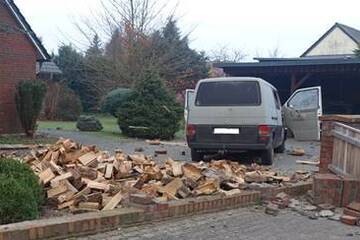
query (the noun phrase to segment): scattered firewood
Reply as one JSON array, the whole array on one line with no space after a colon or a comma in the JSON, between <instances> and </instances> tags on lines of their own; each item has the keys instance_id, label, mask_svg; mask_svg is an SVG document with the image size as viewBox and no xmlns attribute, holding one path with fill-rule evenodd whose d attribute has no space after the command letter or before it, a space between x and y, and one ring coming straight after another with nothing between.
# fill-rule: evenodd
<instances>
[{"instance_id":1,"label":"scattered firewood","mask_svg":"<svg viewBox=\"0 0 360 240\"><path fill-rule=\"evenodd\" d=\"M155 152L155 154L162 155L166 155L167 154L167 150L165 149L156 149Z\"/></svg>"},{"instance_id":2,"label":"scattered firewood","mask_svg":"<svg viewBox=\"0 0 360 240\"><path fill-rule=\"evenodd\" d=\"M119 193L118 193L113 197L112 198L106 205L102 210L112 210L119 204L123 197L120 191Z\"/></svg>"},{"instance_id":3,"label":"scattered firewood","mask_svg":"<svg viewBox=\"0 0 360 240\"><path fill-rule=\"evenodd\" d=\"M70 172L68 172L66 173L56 177L55 178L51 180L51 185L53 186L57 186L60 181L66 180L72 177L72 173Z\"/></svg>"},{"instance_id":4,"label":"scattered firewood","mask_svg":"<svg viewBox=\"0 0 360 240\"><path fill-rule=\"evenodd\" d=\"M49 203L58 209L68 209L71 213L90 212L104 210L112 210L124 201L129 202L131 197L136 198L135 202L141 204L181 199L202 195L208 195L220 193L230 196L239 193L254 183L264 183L277 185L286 184L291 184L295 182L308 180L312 174L305 171L296 173L290 177L282 175L270 170L270 168L253 164L249 166L245 166L238 163L225 160L197 163L182 162L169 159L163 164L156 164L152 158L139 153L129 155L118 149L113 157L108 152L100 151L94 146L83 146L69 139L60 139L57 143L45 149L32 151L24 160L38 176L41 183L45 186Z\"/></svg>"},{"instance_id":5,"label":"scattered firewood","mask_svg":"<svg viewBox=\"0 0 360 240\"><path fill-rule=\"evenodd\" d=\"M77 199L83 196L87 195L91 193L91 189L89 187L85 187L84 189L77 193L73 196L73 199Z\"/></svg>"},{"instance_id":6,"label":"scattered firewood","mask_svg":"<svg viewBox=\"0 0 360 240\"><path fill-rule=\"evenodd\" d=\"M302 148L296 148L292 149L289 153L290 155L297 156L304 156L305 154L305 150Z\"/></svg>"},{"instance_id":7,"label":"scattered firewood","mask_svg":"<svg viewBox=\"0 0 360 240\"><path fill-rule=\"evenodd\" d=\"M70 191L68 191L58 196L57 199L58 203L63 203L72 199L75 193Z\"/></svg>"},{"instance_id":8,"label":"scattered firewood","mask_svg":"<svg viewBox=\"0 0 360 240\"><path fill-rule=\"evenodd\" d=\"M80 209L84 209L99 210L100 206L101 205L97 202L80 202L82 203L78 203L80 204L78 205Z\"/></svg>"},{"instance_id":9,"label":"scattered firewood","mask_svg":"<svg viewBox=\"0 0 360 240\"><path fill-rule=\"evenodd\" d=\"M165 186L159 188L158 191L161 193L165 194L169 196L175 196L178 190L183 186L183 182L178 178L176 178L173 180Z\"/></svg>"},{"instance_id":10,"label":"scattered firewood","mask_svg":"<svg viewBox=\"0 0 360 240\"><path fill-rule=\"evenodd\" d=\"M192 194L190 189L184 185L180 187L177 191L177 195L181 197L182 198L186 198L190 196Z\"/></svg>"},{"instance_id":11,"label":"scattered firewood","mask_svg":"<svg viewBox=\"0 0 360 240\"><path fill-rule=\"evenodd\" d=\"M232 196L237 195L241 193L241 190L239 189L234 189L227 191L222 191L224 190L220 191L226 195L224 196Z\"/></svg>"},{"instance_id":12,"label":"scattered firewood","mask_svg":"<svg viewBox=\"0 0 360 240\"><path fill-rule=\"evenodd\" d=\"M110 189L110 185L105 183L98 182L86 179L83 179L83 183L84 181L90 189L101 190L105 192L108 192Z\"/></svg>"},{"instance_id":13,"label":"scattered firewood","mask_svg":"<svg viewBox=\"0 0 360 240\"><path fill-rule=\"evenodd\" d=\"M95 161L96 161L97 156L98 155L93 152L88 152L90 153L87 153L78 158L78 160L83 164L81 165L87 166L94 162Z\"/></svg>"},{"instance_id":14,"label":"scattered firewood","mask_svg":"<svg viewBox=\"0 0 360 240\"><path fill-rule=\"evenodd\" d=\"M185 177L186 177L192 180L197 181L202 177L201 170L192 164L187 163L183 165L182 168Z\"/></svg>"},{"instance_id":15,"label":"scattered firewood","mask_svg":"<svg viewBox=\"0 0 360 240\"><path fill-rule=\"evenodd\" d=\"M311 161L305 161L300 160L296 161L297 164L301 164L308 165L317 166L321 163L318 161L315 162Z\"/></svg>"},{"instance_id":16,"label":"scattered firewood","mask_svg":"<svg viewBox=\"0 0 360 240\"><path fill-rule=\"evenodd\" d=\"M68 190L67 186L64 184L59 185L58 187L52 188L47 191L47 196L48 198L52 198L65 192Z\"/></svg>"},{"instance_id":17,"label":"scattered firewood","mask_svg":"<svg viewBox=\"0 0 360 240\"><path fill-rule=\"evenodd\" d=\"M41 182L45 185L50 182L50 181L56 177L52 170L50 169L52 168L49 168L39 174L39 178Z\"/></svg>"},{"instance_id":18,"label":"scattered firewood","mask_svg":"<svg viewBox=\"0 0 360 240\"><path fill-rule=\"evenodd\" d=\"M86 199L86 201L91 202L96 202L101 204L103 199L103 194L100 192L96 192L91 194L90 194L85 197Z\"/></svg>"},{"instance_id":19,"label":"scattered firewood","mask_svg":"<svg viewBox=\"0 0 360 240\"><path fill-rule=\"evenodd\" d=\"M146 144L147 143L150 145L160 145L161 143L159 139L155 139L157 140L146 140Z\"/></svg>"},{"instance_id":20,"label":"scattered firewood","mask_svg":"<svg viewBox=\"0 0 360 240\"><path fill-rule=\"evenodd\" d=\"M107 164L106 166L105 175L105 179L111 179L113 176L113 171L114 167L113 166L115 165L111 164Z\"/></svg>"},{"instance_id":21,"label":"scattered firewood","mask_svg":"<svg viewBox=\"0 0 360 240\"><path fill-rule=\"evenodd\" d=\"M210 195L218 191L219 189L219 187L215 180L207 180L207 181L203 183L203 184L199 186L194 190L196 196L197 195Z\"/></svg>"},{"instance_id":22,"label":"scattered firewood","mask_svg":"<svg viewBox=\"0 0 360 240\"><path fill-rule=\"evenodd\" d=\"M245 181L248 182L262 183L267 181L267 177L259 171L254 171L252 172L247 172L245 175Z\"/></svg>"},{"instance_id":23,"label":"scattered firewood","mask_svg":"<svg viewBox=\"0 0 360 240\"><path fill-rule=\"evenodd\" d=\"M67 208L74 205L75 204L75 200L70 200L70 201L62 203L63 204L58 205L58 208L59 210Z\"/></svg>"},{"instance_id":24,"label":"scattered firewood","mask_svg":"<svg viewBox=\"0 0 360 240\"><path fill-rule=\"evenodd\" d=\"M174 161L175 160L169 159L165 162L170 165L172 169L172 173L174 177L178 177L184 174L183 173L182 167L183 163Z\"/></svg>"}]
</instances>

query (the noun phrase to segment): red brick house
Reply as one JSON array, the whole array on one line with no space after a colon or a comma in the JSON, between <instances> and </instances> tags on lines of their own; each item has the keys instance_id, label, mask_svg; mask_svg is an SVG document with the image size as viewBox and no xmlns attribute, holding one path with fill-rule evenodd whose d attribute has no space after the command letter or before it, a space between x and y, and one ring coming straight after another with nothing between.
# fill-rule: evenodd
<instances>
[{"instance_id":1,"label":"red brick house","mask_svg":"<svg viewBox=\"0 0 360 240\"><path fill-rule=\"evenodd\" d=\"M18 118L14 99L17 83L24 80L35 80L37 72L36 71L38 64L38 70L42 63L50 60L50 57L46 50L20 11L12 0L0 0L0 134L14 133L18 133L22 131Z\"/></svg>"}]
</instances>

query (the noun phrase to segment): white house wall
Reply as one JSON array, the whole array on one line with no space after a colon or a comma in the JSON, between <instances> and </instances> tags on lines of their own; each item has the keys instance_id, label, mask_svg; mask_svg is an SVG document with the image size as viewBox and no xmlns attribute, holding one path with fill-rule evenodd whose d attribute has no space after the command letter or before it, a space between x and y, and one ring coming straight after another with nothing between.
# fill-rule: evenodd
<instances>
[{"instance_id":1,"label":"white house wall","mask_svg":"<svg viewBox=\"0 0 360 240\"><path fill-rule=\"evenodd\" d=\"M349 54L353 54L353 52L357 47L357 46L356 42L352 39L339 28L337 27L330 33L310 51L304 56L315 56L328 55Z\"/></svg>"}]
</instances>

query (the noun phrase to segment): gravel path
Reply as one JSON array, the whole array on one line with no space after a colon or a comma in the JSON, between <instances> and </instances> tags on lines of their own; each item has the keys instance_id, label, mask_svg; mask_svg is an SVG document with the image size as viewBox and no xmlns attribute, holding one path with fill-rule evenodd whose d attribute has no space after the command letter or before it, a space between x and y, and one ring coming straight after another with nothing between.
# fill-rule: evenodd
<instances>
[{"instance_id":1,"label":"gravel path","mask_svg":"<svg viewBox=\"0 0 360 240\"><path fill-rule=\"evenodd\" d=\"M185 142L167 142L159 146L151 146L143 140L109 137L99 137L91 133L87 133L76 131L50 130L42 130L41 133L46 134L52 137L57 137L70 138L80 143L87 145L97 145L100 149L112 152L116 149L121 149L127 153L133 153L136 149L141 148L144 154L152 156L157 161L161 162L169 157L175 160L190 161L190 151ZM315 160L319 155L320 142L300 142L293 139L287 139L286 146L287 150L297 147L305 149L306 155L301 157L297 157L291 156L286 153L282 154L277 154L273 166L274 169L284 172L293 172L297 170L316 170L316 168L309 166L296 164L296 160ZM157 149L166 149L168 153L167 155L154 156L154 151ZM249 163L245 156L239 155L235 159L245 163Z\"/></svg>"},{"instance_id":2,"label":"gravel path","mask_svg":"<svg viewBox=\"0 0 360 240\"><path fill-rule=\"evenodd\" d=\"M178 239L197 240L204 239L208 240L217 239L232 239L273 240L277 240L281 239L286 240L307 240L311 239L322 240L329 240L360 239L360 231L358 227L353 227L345 225L341 223L325 219L311 220L288 210L284 210L276 217L265 215L263 209L247 208L227 211L175 220L151 224L143 226L126 228L82 238L78 238L78 240L96 240L100 239L107 240L114 240L127 239L138 240L142 239L161 240L174 240Z\"/></svg>"}]
</instances>

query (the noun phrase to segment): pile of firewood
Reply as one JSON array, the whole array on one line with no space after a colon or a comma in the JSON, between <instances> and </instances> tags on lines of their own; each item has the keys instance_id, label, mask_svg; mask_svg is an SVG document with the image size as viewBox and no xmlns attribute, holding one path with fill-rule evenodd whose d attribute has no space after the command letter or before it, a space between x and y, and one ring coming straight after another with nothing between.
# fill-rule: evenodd
<instances>
[{"instance_id":1,"label":"pile of firewood","mask_svg":"<svg viewBox=\"0 0 360 240\"><path fill-rule=\"evenodd\" d=\"M207 163L195 163L174 161L170 159L161 165L155 163L150 157L139 154L128 155L119 150L112 157L109 153L98 150L95 146L83 146L69 139L62 139L47 149L39 150L33 150L24 160L38 176L46 191L48 203L60 209L69 209L73 213L87 211L110 210L120 206L123 201L128 201L131 194L141 194L157 201L165 201L218 193L230 195L247 188L250 183L270 183L279 184L293 181L294 179L284 176L280 176L266 167L255 165L245 166L238 163L224 160ZM310 176L306 172L297 174L295 181L305 180Z\"/></svg>"}]
</instances>

